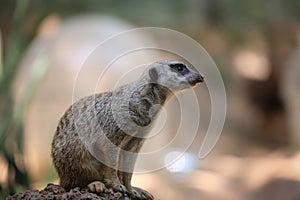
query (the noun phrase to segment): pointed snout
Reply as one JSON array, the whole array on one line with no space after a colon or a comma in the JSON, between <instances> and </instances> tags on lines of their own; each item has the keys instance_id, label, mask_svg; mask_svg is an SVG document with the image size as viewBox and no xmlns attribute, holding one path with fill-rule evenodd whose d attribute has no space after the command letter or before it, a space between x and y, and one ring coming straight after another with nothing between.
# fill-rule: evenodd
<instances>
[{"instance_id":1,"label":"pointed snout","mask_svg":"<svg viewBox=\"0 0 300 200\"><path fill-rule=\"evenodd\" d=\"M200 74L196 72L191 72L189 77L188 78L189 83L193 86L194 86L198 83L204 82L204 78L203 75Z\"/></svg>"}]
</instances>

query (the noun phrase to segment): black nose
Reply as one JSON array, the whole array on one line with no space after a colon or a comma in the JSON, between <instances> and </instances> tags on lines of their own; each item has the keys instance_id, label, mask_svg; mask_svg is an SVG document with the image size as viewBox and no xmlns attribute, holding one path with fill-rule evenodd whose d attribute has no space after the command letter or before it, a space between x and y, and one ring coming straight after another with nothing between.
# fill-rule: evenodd
<instances>
[{"instance_id":1,"label":"black nose","mask_svg":"<svg viewBox=\"0 0 300 200\"><path fill-rule=\"evenodd\" d=\"M204 78L201 74L197 73L193 73L188 79L189 83L193 86L197 84L197 83L204 82Z\"/></svg>"},{"instance_id":2,"label":"black nose","mask_svg":"<svg viewBox=\"0 0 300 200\"><path fill-rule=\"evenodd\" d=\"M199 74L198 78L199 82L204 82L204 76L200 74Z\"/></svg>"}]
</instances>

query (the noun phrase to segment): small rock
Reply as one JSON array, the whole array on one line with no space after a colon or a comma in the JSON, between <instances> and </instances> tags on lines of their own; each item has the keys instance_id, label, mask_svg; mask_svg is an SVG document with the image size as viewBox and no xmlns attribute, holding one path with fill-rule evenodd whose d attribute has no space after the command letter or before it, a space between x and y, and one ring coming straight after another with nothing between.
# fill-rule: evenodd
<instances>
[{"instance_id":1,"label":"small rock","mask_svg":"<svg viewBox=\"0 0 300 200\"><path fill-rule=\"evenodd\" d=\"M119 192L115 192L111 189L107 189L101 193L100 194L90 193L86 188L82 189L78 187L74 188L69 191L67 191L63 188L61 186L52 184L48 184L44 189L40 191L35 189L29 190L13 195L7 197L6 200L40 200L70 200L68 199L77 200L130 200L130 199L127 194L123 194Z\"/></svg>"}]
</instances>

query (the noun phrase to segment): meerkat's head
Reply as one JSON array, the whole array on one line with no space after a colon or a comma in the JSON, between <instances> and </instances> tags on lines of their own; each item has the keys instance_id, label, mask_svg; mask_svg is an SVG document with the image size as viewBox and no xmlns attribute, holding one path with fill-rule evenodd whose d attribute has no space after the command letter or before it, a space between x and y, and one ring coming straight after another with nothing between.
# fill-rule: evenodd
<instances>
[{"instance_id":1,"label":"meerkat's head","mask_svg":"<svg viewBox=\"0 0 300 200\"><path fill-rule=\"evenodd\" d=\"M164 60L163 61L159 61L152 64L148 67L147 74L148 72L149 81L164 86L173 91L177 91L192 87L196 85L196 84L204 81L204 79L202 75L190 69L187 65L182 62L178 61Z\"/></svg>"}]
</instances>

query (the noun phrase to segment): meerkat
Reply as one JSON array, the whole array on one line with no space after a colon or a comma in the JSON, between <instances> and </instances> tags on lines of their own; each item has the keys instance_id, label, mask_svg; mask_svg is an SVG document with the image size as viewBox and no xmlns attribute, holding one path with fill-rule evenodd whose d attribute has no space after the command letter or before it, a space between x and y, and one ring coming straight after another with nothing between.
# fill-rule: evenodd
<instances>
[{"instance_id":1,"label":"meerkat","mask_svg":"<svg viewBox=\"0 0 300 200\"><path fill-rule=\"evenodd\" d=\"M194 86L198 83L205 81L203 76L187 67L183 62L175 61L166 60L155 62L148 66L139 79L135 81L119 87L111 91L92 95L81 99L73 104L65 113L60 120L53 139L51 154L54 165L60 178L60 183L64 188L69 189L76 187L87 187L92 192L101 192L107 187L111 188L115 191L126 192L132 195L133 199L153 199L153 196L148 192L140 188L131 186L131 179L137 155L142 147L147 135L150 131L156 116L161 108L175 93Z\"/></svg>"}]
</instances>

